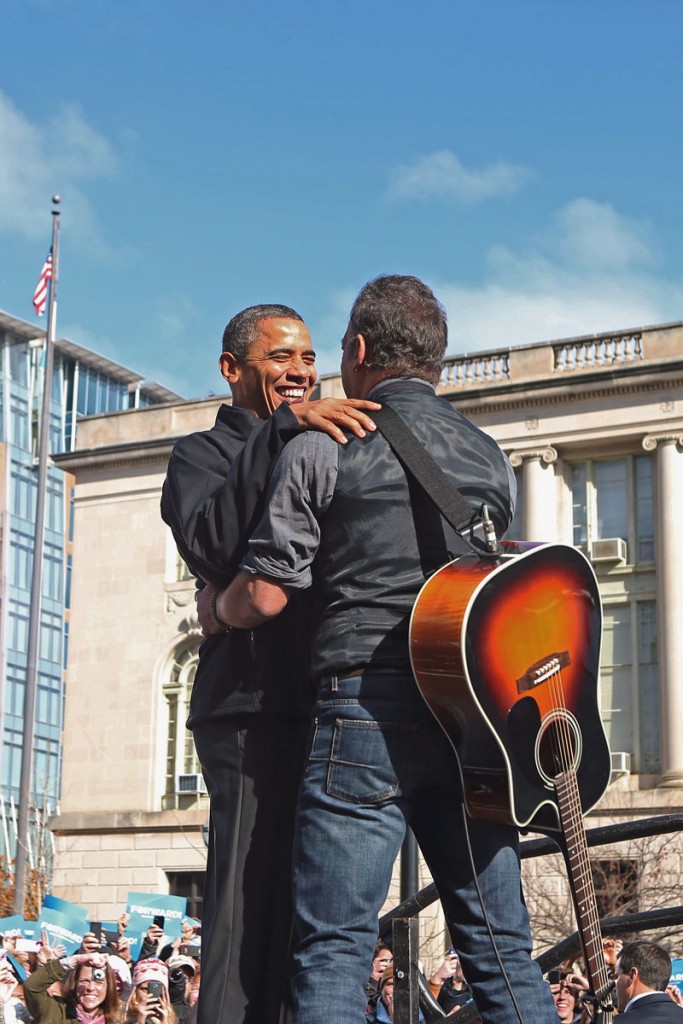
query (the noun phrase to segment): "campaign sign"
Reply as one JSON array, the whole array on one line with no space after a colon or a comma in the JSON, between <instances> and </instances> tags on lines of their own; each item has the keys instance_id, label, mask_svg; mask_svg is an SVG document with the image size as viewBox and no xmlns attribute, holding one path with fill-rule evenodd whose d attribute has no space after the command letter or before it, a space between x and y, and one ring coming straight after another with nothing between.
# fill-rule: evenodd
<instances>
[{"instance_id":1,"label":"campaign sign","mask_svg":"<svg viewBox=\"0 0 683 1024\"><path fill-rule=\"evenodd\" d=\"M89 928L86 920L78 915L74 916L45 906L39 915L39 930L47 932L48 942L51 947L62 945L66 947L67 955L74 953L80 948L83 937Z\"/></svg>"},{"instance_id":2,"label":"campaign sign","mask_svg":"<svg viewBox=\"0 0 683 1024\"><path fill-rule=\"evenodd\" d=\"M23 931L24 937L28 939L41 940L41 936L39 926L37 921L30 921L28 920L24 922L24 927Z\"/></svg>"},{"instance_id":3,"label":"campaign sign","mask_svg":"<svg viewBox=\"0 0 683 1024\"><path fill-rule=\"evenodd\" d=\"M187 899L179 896L133 892L129 892L126 910L130 916L139 915L145 922L145 930L152 924L155 917L164 916L163 934L171 939L180 937L182 920L186 915Z\"/></svg>"},{"instance_id":4,"label":"campaign sign","mask_svg":"<svg viewBox=\"0 0 683 1024\"><path fill-rule=\"evenodd\" d=\"M50 894L46 894L43 900L43 908L58 911L74 918L82 918L85 920L89 917L87 909L69 901Z\"/></svg>"},{"instance_id":5,"label":"campaign sign","mask_svg":"<svg viewBox=\"0 0 683 1024\"><path fill-rule=\"evenodd\" d=\"M134 963L139 958L142 950L142 942L144 934L147 930L150 923L149 919L145 919L140 915L136 913L131 916L125 931L125 936L129 943L129 949Z\"/></svg>"},{"instance_id":6,"label":"campaign sign","mask_svg":"<svg viewBox=\"0 0 683 1024\"><path fill-rule=\"evenodd\" d=\"M683 993L683 958L672 958L672 971L670 984L677 985Z\"/></svg>"},{"instance_id":7,"label":"campaign sign","mask_svg":"<svg viewBox=\"0 0 683 1024\"><path fill-rule=\"evenodd\" d=\"M18 936L23 937L24 933L25 920L22 915L16 915L0 918L0 934L7 936Z\"/></svg>"}]
</instances>

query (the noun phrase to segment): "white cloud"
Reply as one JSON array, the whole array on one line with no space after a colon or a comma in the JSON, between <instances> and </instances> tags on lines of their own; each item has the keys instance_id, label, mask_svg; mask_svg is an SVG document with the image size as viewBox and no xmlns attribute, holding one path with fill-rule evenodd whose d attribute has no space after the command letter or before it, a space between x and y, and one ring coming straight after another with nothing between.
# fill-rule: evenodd
<instances>
[{"instance_id":1,"label":"white cloud","mask_svg":"<svg viewBox=\"0 0 683 1024\"><path fill-rule=\"evenodd\" d=\"M390 195L396 199L450 198L468 204L476 203L491 198L510 195L518 191L533 174L528 168L500 161L479 169L467 169L453 152L446 150L433 153L420 158L410 165L404 165L393 170L390 175Z\"/></svg>"},{"instance_id":2,"label":"white cloud","mask_svg":"<svg viewBox=\"0 0 683 1024\"><path fill-rule=\"evenodd\" d=\"M527 251L517 252L498 245L489 251L486 280L475 286L464 286L449 281L434 285L449 314L449 351L461 353L649 325L679 319L683 311L683 282L672 281L651 272L657 255L644 226L619 215L611 206L586 199L576 199L560 210L548 234Z\"/></svg>"},{"instance_id":3,"label":"white cloud","mask_svg":"<svg viewBox=\"0 0 683 1024\"><path fill-rule=\"evenodd\" d=\"M601 204L587 198L577 198L560 211L557 220L563 253L567 259L579 264L618 268L636 264L649 264L653 262L654 255L647 228L618 214L610 204Z\"/></svg>"},{"instance_id":4,"label":"white cloud","mask_svg":"<svg viewBox=\"0 0 683 1024\"><path fill-rule=\"evenodd\" d=\"M487 254L486 270L480 283L464 285L445 276L429 282L449 314L449 354L459 354L645 326L683 319L683 280L671 280L653 271L658 255L650 239L647 227L620 215L609 205L582 198L571 201L558 212L545 235L530 242L525 249L513 250L501 245L492 247ZM355 292L340 290L333 298L329 312L320 325L319 337L333 339L342 335ZM321 352L319 364L332 373L339 365L338 347L331 341Z\"/></svg>"},{"instance_id":5,"label":"white cloud","mask_svg":"<svg viewBox=\"0 0 683 1024\"><path fill-rule=\"evenodd\" d=\"M62 105L45 124L33 123L0 91L0 232L18 234L31 240L45 239L49 226L49 203L53 194L62 196L64 216L68 218L70 235L91 251L106 249L96 215L82 188L83 183L111 177L116 172L117 160L116 153L107 139L88 124L80 108L74 105Z\"/></svg>"}]
</instances>

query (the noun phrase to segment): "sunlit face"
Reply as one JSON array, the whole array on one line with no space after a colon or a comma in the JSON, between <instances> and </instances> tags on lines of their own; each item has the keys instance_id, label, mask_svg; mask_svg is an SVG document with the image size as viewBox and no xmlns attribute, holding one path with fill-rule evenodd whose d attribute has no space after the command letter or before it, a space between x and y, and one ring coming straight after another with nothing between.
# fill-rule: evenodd
<instances>
[{"instance_id":1,"label":"sunlit face","mask_svg":"<svg viewBox=\"0 0 683 1024\"><path fill-rule=\"evenodd\" d=\"M382 987L381 996L382 1001L386 1007L390 1017L393 1021L394 986L394 978L389 978Z\"/></svg>"},{"instance_id":2,"label":"sunlit face","mask_svg":"<svg viewBox=\"0 0 683 1024\"><path fill-rule=\"evenodd\" d=\"M570 1024L573 1020L576 1001L576 997L564 980L557 984L552 984L550 988L558 1014L561 1024Z\"/></svg>"},{"instance_id":3,"label":"sunlit face","mask_svg":"<svg viewBox=\"0 0 683 1024\"><path fill-rule=\"evenodd\" d=\"M77 999L83 1008L88 1011L92 1011L99 1007L104 1001L107 993L107 986L106 975L101 981L93 979L93 967L84 964L80 969L76 986Z\"/></svg>"},{"instance_id":4,"label":"sunlit face","mask_svg":"<svg viewBox=\"0 0 683 1024\"><path fill-rule=\"evenodd\" d=\"M627 1004L632 999L634 979L631 972L624 972L621 964L621 960L618 960L616 969L615 978L616 993L620 1012L623 1012Z\"/></svg>"},{"instance_id":5,"label":"sunlit face","mask_svg":"<svg viewBox=\"0 0 683 1024\"><path fill-rule=\"evenodd\" d=\"M235 406L252 410L259 418L266 419L283 403L293 405L307 400L316 381L315 354L308 329L303 322L286 318L272 318L259 321L254 339L245 358L238 361L224 353L221 359L221 371L230 384Z\"/></svg>"}]
</instances>

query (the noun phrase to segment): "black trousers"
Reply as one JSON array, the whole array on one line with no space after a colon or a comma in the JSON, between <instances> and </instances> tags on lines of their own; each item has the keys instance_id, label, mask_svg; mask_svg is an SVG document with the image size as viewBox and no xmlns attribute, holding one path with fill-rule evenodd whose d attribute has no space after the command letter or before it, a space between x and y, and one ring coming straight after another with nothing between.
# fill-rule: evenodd
<instances>
[{"instance_id":1,"label":"black trousers","mask_svg":"<svg viewBox=\"0 0 683 1024\"><path fill-rule=\"evenodd\" d=\"M284 1007L289 998L291 919L291 850L295 809L309 723L260 714L197 723L192 731L211 801L209 845L202 922L202 968L197 1024L278 1024L284 1017Z\"/></svg>"}]
</instances>

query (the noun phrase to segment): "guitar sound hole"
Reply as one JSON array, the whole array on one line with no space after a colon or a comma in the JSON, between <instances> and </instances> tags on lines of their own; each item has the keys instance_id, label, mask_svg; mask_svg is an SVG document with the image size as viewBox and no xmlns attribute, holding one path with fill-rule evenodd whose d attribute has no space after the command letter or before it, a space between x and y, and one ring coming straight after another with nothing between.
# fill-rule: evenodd
<instances>
[{"instance_id":1,"label":"guitar sound hole","mask_svg":"<svg viewBox=\"0 0 683 1024\"><path fill-rule=\"evenodd\" d=\"M535 747L535 758L539 773L547 783L551 783L566 771L576 769L581 759L581 733L577 720L567 709L560 709L545 717L537 737Z\"/></svg>"}]
</instances>

